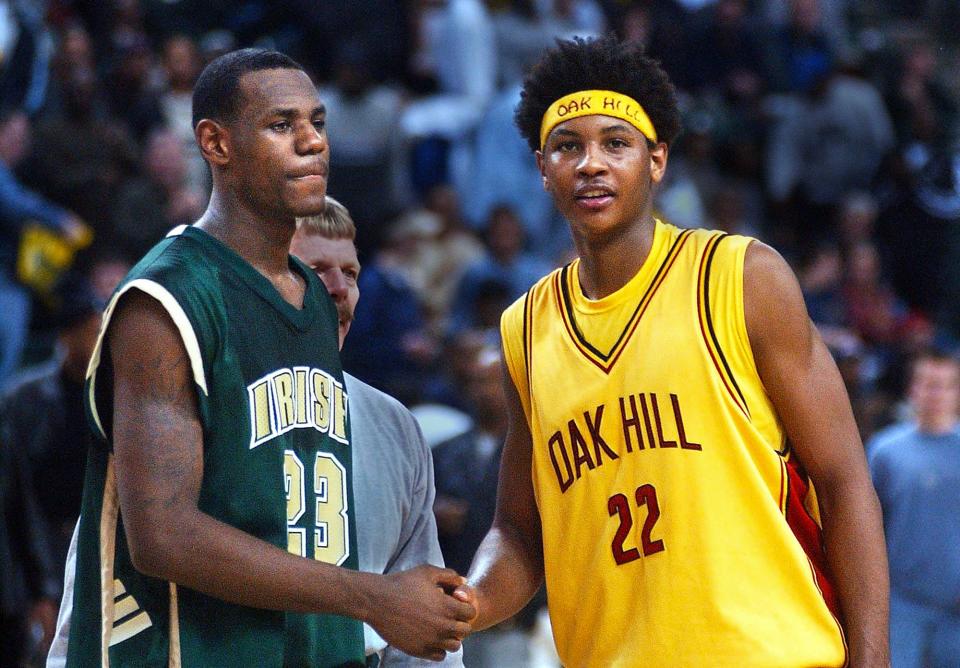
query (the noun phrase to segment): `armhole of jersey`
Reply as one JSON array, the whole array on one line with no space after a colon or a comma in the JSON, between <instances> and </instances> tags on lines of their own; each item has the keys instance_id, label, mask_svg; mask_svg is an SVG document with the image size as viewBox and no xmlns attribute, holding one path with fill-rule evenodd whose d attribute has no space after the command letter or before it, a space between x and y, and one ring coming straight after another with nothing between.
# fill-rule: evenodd
<instances>
[{"instance_id":1,"label":"armhole of jersey","mask_svg":"<svg viewBox=\"0 0 960 668\"><path fill-rule=\"evenodd\" d=\"M755 240L745 237L731 237L730 242L735 244L732 272L732 283L734 306L736 317L732 319L735 333L735 340L740 358L748 366L748 370L757 377L759 383L759 374L749 338L746 321L744 294L744 269L746 253Z\"/></svg>"},{"instance_id":2,"label":"armhole of jersey","mask_svg":"<svg viewBox=\"0 0 960 668\"><path fill-rule=\"evenodd\" d=\"M704 251L702 295L705 321L705 337L717 370L731 398L749 420L756 401L750 391L752 384L749 380L755 369L746 330L743 295L743 262L746 250L751 240L744 237L716 234L707 241Z\"/></svg>"},{"instance_id":3,"label":"armhole of jersey","mask_svg":"<svg viewBox=\"0 0 960 668\"><path fill-rule=\"evenodd\" d=\"M530 316L531 300L531 295L528 291L524 296L505 311L501 319L501 337L505 361L513 383L517 391L526 417L529 421L531 408L530 403L528 370L530 361L529 330L528 321Z\"/></svg>"},{"instance_id":4,"label":"armhole of jersey","mask_svg":"<svg viewBox=\"0 0 960 668\"><path fill-rule=\"evenodd\" d=\"M135 279L125 285L113 295L104 313L100 331L86 373L88 384L86 400L93 420L102 437L106 439L108 436L101 421L96 400L96 386L97 374L100 364L104 337L114 311L122 296L132 289L137 289L156 299L167 312L177 328L189 357L194 381L204 395L208 394L201 352L198 339L191 323L182 307L173 295L161 285L149 279Z\"/></svg>"}]
</instances>

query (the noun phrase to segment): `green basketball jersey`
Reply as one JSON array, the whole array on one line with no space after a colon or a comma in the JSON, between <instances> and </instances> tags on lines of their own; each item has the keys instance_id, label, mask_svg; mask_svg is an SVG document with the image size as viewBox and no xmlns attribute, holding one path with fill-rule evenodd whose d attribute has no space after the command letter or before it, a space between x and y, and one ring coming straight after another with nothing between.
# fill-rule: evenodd
<instances>
[{"instance_id":1,"label":"green basketball jersey","mask_svg":"<svg viewBox=\"0 0 960 668\"><path fill-rule=\"evenodd\" d=\"M103 335L118 302L128 291L138 289L161 302L180 332L191 363L204 439L204 472L198 507L213 517L303 557L357 569L357 555L351 482L352 461L346 396L339 359L336 310L319 279L294 257L290 266L308 282L303 307L299 310L284 301L268 280L226 246L196 227L176 229L131 270L112 297L87 375L87 413L102 444L90 450L80 526L74 608L67 663L69 668L96 666L275 666L320 667L364 664L362 623L333 615L286 613L234 605L136 572L131 562L120 515L110 439L113 402L109 339Z\"/></svg>"}]
</instances>

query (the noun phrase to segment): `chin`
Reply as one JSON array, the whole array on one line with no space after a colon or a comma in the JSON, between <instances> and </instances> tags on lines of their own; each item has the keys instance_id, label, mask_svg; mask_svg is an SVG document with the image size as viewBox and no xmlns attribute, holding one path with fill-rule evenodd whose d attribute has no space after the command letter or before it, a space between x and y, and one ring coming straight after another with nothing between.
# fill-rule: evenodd
<instances>
[{"instance_id":1,"label":"chin","mask_svg":"<svg viewBox=\"0 0 960 668\"><path fill-rule=\"evenodd\" d=\"M318 195L320 196L298 197L291 207L295 216L300 217L314 216L322 214L325 209L325 192Z\"/></svg>"}]
</instances>

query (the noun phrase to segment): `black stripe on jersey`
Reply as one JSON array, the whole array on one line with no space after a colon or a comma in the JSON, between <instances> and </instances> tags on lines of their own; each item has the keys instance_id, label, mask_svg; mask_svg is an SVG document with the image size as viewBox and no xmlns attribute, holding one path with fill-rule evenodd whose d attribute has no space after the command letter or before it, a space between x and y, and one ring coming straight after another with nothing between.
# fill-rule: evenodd
<instances>
[{"instance_id":1,"label":"black stripe on jersey","mask_svg":"<svg viewBox=\"0 0 960 668\"><path fill-rule=\"evenodd\" d=\"M671 260L684 241L693 231L687 229L677 237L668 252L638 303L634 311L626 322L618 338L607 353L603 353L587 341L577 325L573 304L568 285L568 274L571 264L566 265L561 271L560 280L564 308L571 326L573 333L580 344L604 362L608 362L625 338L628 332L632 331L632 326L640 310L658 286L663 274L671 264Z\"/></svg>"},{"instance_id":2,"label":"black stripe on jersey","mask_svg":"<svg viewBox=\"0 0 960 668\"><path fill-rule=\"evenodd\" d=\"M703 286L704 308L707 327L712 341L722 364L732 384L734 389L742 402L749 416L749 408L742 392L732 372L721 347L713 326L709 295L710 273L713 259L717 248L723 240L730 235L722 233L709 252L705 268Z\"/></svg>"}]
</instances>

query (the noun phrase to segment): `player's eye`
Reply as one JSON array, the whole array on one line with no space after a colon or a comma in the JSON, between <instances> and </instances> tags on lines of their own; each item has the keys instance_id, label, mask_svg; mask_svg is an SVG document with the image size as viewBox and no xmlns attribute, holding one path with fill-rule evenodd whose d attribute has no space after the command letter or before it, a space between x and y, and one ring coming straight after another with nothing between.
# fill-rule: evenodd
<instances>
[{"instance_id":1,"label":"player's eye","mask_svg":"<svg viewBox=\"0 0 960 668\"><path fill-rule=\"evenodd\" d=\"M325 119L316 119L313 121L313 125L317 132L323 132L325 128Z\"/></svg>"},{"instance_id":2,"label":"player's eye","mask_svg":"<svg viewBox=\"0 0 960 668\"><path fill-rule=\"evenodd\" d=\"M279 121L270 125L270 128L276 132L286 132L291 128L291 124L287 121Z\"/></svg>"},{"instance_id":3,"label":"player's eye","mask_svg":"<svg viewBox=\"0 0 960 668\"><path fill-rule=\"evenodd\" d=\"M624 148L630 145L629 143L623 139L619 138L614 138L609 141L609 146L613 148Z\"/></svg>"}]
</instances>

